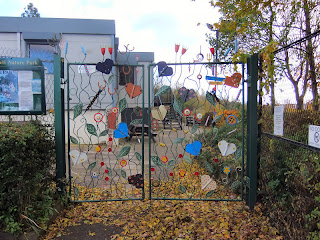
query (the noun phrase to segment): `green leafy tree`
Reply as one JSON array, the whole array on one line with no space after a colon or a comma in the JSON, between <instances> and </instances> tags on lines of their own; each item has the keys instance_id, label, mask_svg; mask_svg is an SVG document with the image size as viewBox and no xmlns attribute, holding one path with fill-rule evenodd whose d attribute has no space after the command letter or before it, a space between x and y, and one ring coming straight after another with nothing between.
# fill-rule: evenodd
<instances>
[{"instance_id":1,"label":"green leafy tree","mask_svg":"<svg viewBox=\"0 0 320 240\"><path fill-rule=\"evenodd\" d=\"M27 5L28 6L24 8L24 12L21 15L21 17L40 17L40 13L39 13L37 8L32 4L34 3L30 3Z\"/></svg>"},{"instance_id":2,"label":"green leafy tree","mask_svg":"<svg viewBox=\"0 0 320 240\"><path fill-rule=\"evenodd\" d=\"M275 0L218 0L210 3L213 7L218 7L222 16L218 23L214 24L215 28L220 31L219 42L220 57L224 60L230 60L230 55L224 56L223 54L229 47L233 47L235 39L238 39L240 50L231 58L234 60L245 60L248 54L259 51L265 67L265 71L260 76L260 86L271 92L271 104L275 105L274 85L277 80L285 76L293 83L298 108L302 110L303 104L303 100L309 85L311 87L314 99L313 104L313 110L319 110L319 98L317 86L317 64L315 58L317 50L317 45L312 38L297 47L293 47L274 56L273 51L278 47L284 46L300 38L308 35L315 31L319 25L319 21L316 16L315 12L319 11L319 5L317 0L306 0L302 1L290 0L281 1ZM208 40L211 45L215 46L217 40L213 37L209 35Z\"/></svg>"}]
</instances>

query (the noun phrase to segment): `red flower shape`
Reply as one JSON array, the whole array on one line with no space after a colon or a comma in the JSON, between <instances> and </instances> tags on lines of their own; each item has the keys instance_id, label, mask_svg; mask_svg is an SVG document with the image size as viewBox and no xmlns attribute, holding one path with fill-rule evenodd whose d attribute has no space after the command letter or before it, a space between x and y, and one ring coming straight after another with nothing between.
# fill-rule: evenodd
<instances>
[{"instance_id":1,"label":"red flower shape","mask_svg":"<svg viewBox=\"0 0 320 240\"><path fill-rule=\"evenodd\" d=\"M218 159L214 159L214 162L218 162L219 160Z\"/></svg>"},{"instance_id":2,"label":"red flower shape","mask_svg":"<svg viewBox=\"0 0 320 240\"><path fill-rule=\"evenodd\" d=\"M173 172L169 172L171 173L168 175L173 176Z\"/></svg>"},{"instance_id":3,"label":"red flower shape","mask_svg":"<svg viewBox=\"0 0 320 240\"><path fill-rule=\"evenodd\" d=\"M109 179L109 177L107 177L106 176L105 181L108 181Z\"/></svg>"},{"instance_id":4,"label":"red flower shape","mask_svg":"<svg viewBox=\"0 0 320 240\"><path fill-rule=\"evenodd\" d=\"M153 173L155 170L155 168L153 167L150 169Z\"/></svg>"},{"instance_id":5,"label":"red flower shape","mask_svg":"<svg viewBox=\"0 0 320 240\"><path fill-rule=\"evenodd\" d=\"M109 170L107 169L105 169L105 173L109 173Z\"/></svg>"},{"instance_id":6,"label":"red flower shape","mask_svg":"<svg viewBox=\"0 0 320 240\"><path fill-rule=\"evenodd\" d=\"M112 152L112 149L110 148L108 148L108 152Z\"/></svg>"},{"instance_id":7,"label":"red flower shape","mask_svg":"<svg viewBox=\"0 0 320 240\"><path fill-rule=\"evenodd\" d=\"M104 162L101 162L100 165L103 166L105 165Z\"/></svg>"},{"instance_id":8,"label":"red flower shape","mask_svg":"<svg viewBox=\"0 0 320 240\"><path fill-rule=\"evenodd\" d=\"M184 156L181 154L179 154L179 158L182 158Z\"/></svg>"},{"instance_id":9,"label":"red flower shape","mask_svg":"<svg viewBox=\"0 0 320 240\"><path fill-rule=\"evenodd\" d=\"M199 172L195 172L195 175L198 176L199 176Z\"/></svg>"},{"instance_id":10,"label":"red flower shape","mask_svg":"<svg viewBox=\"0 0 320 240\"><path fill-rule=\"evenodd\" d=\"M182 48L182 53L181 51L182 55L186 53L185 52L188 50L186 48Z\"/></svg>"},{"instance_id":11,"label":"red flower shape","mask_svg":"<svg viewBox=\"0 0 320 240\"><path fill-rule=\"evenodd\" d=\"M109 138L110 143L113 139L111 138Z\"/></svg>"},{"instance_id":12,"label":"red flower shape","mask_svg":"<svg viewBox=\"0 0 320 240\"><path fill-rule=\"evenodd\" d=\"M215 50L212 46L212 48L210 48L210 52L211 52L213 56L215 52Z\"/></svg>"},{"instance_id":13,"label":"red flower shape","mask_svg":"<svg viewBox=\"0 0 320 240\"><path fill-rule=\"evenodd\" d=\"M180 45L179 44L175 44L175 52L177 53L179 50Z\"/></svg>"},{"instance_id":14,"label":"red flower shape","mask_svg":"<svg viewBox=\"0 0 320 240\"><path fill-rule=\"evenodd\" d=\"M105 53L106 48L101 48L101 52L103 56Z\"/></svg>"},{"instance_id":15,"label":"red flower shape","mask_svg":"<svg viewBox=\"0 0 320 240\"><path fill-rule=\"evenodd\" d=\"M113 52L113 48L112 47L108 47L108 50L110 54L111 56Z\"/></svg>"}]
</instances>

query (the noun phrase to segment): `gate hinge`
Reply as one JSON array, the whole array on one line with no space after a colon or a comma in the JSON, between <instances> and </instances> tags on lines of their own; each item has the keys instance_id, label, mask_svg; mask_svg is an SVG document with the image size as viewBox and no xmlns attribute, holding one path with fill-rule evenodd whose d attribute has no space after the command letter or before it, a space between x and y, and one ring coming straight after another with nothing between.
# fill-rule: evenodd
<instances>
[{"instance_id":1,"label":"gate hinge","mask_svg":"<svg viewBox=\"0 0 320 240\"><path fill-rule=\"evenodd\" d=\"M248 76L247 80L244 82L247 82L248 85L246 86L251 87L251 76Z\"/></svg>"},{"instance_id":2,"label":"gate hinge","mask_svg":"<svg viewBox=\"0 0 320 240\"><path fill-rule=\"evenodd\" d=\"M250 179L247 175L246 180L246 188L247 186L250 190Z\"/></svg>"}]
</instances>

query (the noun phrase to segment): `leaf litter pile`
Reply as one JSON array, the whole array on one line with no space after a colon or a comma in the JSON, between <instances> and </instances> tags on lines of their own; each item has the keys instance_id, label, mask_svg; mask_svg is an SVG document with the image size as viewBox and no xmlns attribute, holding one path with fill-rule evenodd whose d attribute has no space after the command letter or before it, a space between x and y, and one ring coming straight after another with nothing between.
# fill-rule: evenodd
<instances>
[{"instance_id":1,"label":"leaf litter pile","mask_svg":"<svg viewBox=\"0 0 320 240\"><path fill-rule=\"evenodd\" d=\"M77 204L64 211L49 228L43 239L59 239L59 237L66 237L70 232L67 227L76 226L80 227L84 224L90 227L96 224L104 224L106 233L109 229L117 229L119 234L112 235L109 239L283 239L275 228L271 226L268 218L263 215L258 204L251 212L243 202L235 202L193 201L180 201L144 200L142 201L120 201L98 202L89 202ZM95 239L96 232L88 230L87 236L82 236L81 239Z\"/></svg>"}]
</instances>

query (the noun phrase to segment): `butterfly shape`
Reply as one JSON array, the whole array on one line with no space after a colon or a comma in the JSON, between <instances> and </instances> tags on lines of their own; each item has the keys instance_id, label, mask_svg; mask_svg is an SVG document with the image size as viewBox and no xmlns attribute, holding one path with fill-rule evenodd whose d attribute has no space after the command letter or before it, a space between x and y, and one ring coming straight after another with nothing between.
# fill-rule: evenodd
<instances>
[{"instance_id":1,"label":"butterfly shape","mask_svg":"<svg viewBox=\"0 0 320 240\"><path fill-rule=\"evenodd\" d=\"M114 63L112 59L107 59L103 62L98 62L96 65L96 70L106 74L109 74L111 71Z\"/></svg>"},{"instance_id":2,"label":"butterfly shape","mask_svg":"<svg viewBox=\"0 0 320 240\"><path fill-rule=\"evenodd\" d=\"M218 145L219 149L222 155L223 156L227 156L235 152L236 151L236 147L234 143L228 143L227 141L223 140L218 143Z\"/></svg>"},{"instance_id":3,"label":"butterfly shape","mask_svg":"<svg viewBox=\"0 0 320 240\"><path fill-rule=\"evenodd\" d=\"M185 150L186 152L196 156L198 156L202 147L202 143L198 141L196 141L190 144L187 144Z\"/></svg>"},{"instance_id":4,"label":"butterfly shape","mask_svg":"<svg viewBox=\"0 0 320 240\"><path fill-rule=\"evenodd\" d=\"M208 175L202 175L201 178L201 186L202 190L207 191L215 190L217 186L216 182Z\"/></svg>"},{"instance_id":5,"label":"butterfly shape","mask_svg":"<svg viewBox=\"0 0 320 240\"><path fill-rule=\"evenodd\" d=\"M118 128L119 129L115 129L113 134L114 136L114 138L122 138L129 137L128 131L128 127L126 123L123 122L119 123Z\"/></svg>"},{"instance_id":6,"label":"butterfly shape","mask_svg":"<svg viewBox=\"0 0 320 240\"><path fill-rule=\"evenodd\" d=\"M141 94L142 94L142 90L141 86L135 85L131 83L127 83L125 86L125 89L131 99L136 97Z\"/></svg>"},{"instance_id":7,"label":"butterfly shape","mask_svg":"<svg viewBox=\"0 0 320 240\"><path fill-rule=\"evenodd\" d=\"M171 76L173 74L173 70L172 67L168 67L166 63L167 62L162 61L157 64L158 65L158 69L159 77L166 76Z\"/></svg>"},{"instance_id":8,"label":"butterfly shape","mask_svg":"<svg viewBox=\"0 0 320 240\"><path fill-rule=\"evenodd\" d=\"M77 150L75 149L69 152L70 157L71 161L72 159L73 165L79 164L77 163L83 162L88 160L88 157L86 153L85 152L81 152L81 153Z\"/></svg>"},{"instance_id":9,"label":"butterfly shape","mask_svg":"<svg viewBox=\"0 0 320 240\"><path fill-rule=\"evenodd\" d=\"M183 87L178 90L178 94L180 95L180 99L182 102L186 102L196 97L196 94L194 90L192 89L188 89L184 87Z\"/></svg>"},{"instance_id":10,"label":"butterfly shape","mask_svg":"<svg viewBox=\"0 0 320 240\"><path fill-rule=\"evenodd\" d=\"M128 179L128 183L135 186L137 188L143 188L144 184L144 180L142 174L134 174L136 175L129 176Z\"/></svg>"},{"instance_id":11,"label":"butterfly shape","mask_svg":"<svg viewBox=\"0 0 320 240\"><path fill-rule=\"evenodd\" d=\"M167 113L167 110L164 105L160 105L159 108L156 108L151 111L152 115L152 117L158 120L163 121Z\"/></svg>"},{"instance_id":12,"label":"butterfly shape","mask_svg":"<svg viewBox=\"0 0 320 240\"><path fill-rule=\"evenodd\" d=\"M242 78L242 74L238 73L234 73L231 77L226 77L225 81L225 85L232 86L230 87L238 88Z\"/></svg>"}]
</instances>

